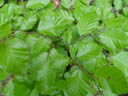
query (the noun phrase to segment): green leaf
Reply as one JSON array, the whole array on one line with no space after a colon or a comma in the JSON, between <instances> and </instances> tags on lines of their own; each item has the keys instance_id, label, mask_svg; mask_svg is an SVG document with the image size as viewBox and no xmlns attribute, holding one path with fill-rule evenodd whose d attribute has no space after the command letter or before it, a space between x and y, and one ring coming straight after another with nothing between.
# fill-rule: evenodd
<instances>
[{"instance_id":1,"label":"green leaf","mask_svg":"<svg viewBox=\"0 0 128 96\"><path fill-rule=\"evenodd\" d=\"M36 43L41 37L35 34L31 34L27 35L27 37L25 39L26 44L27 43L30 48L33 48Z\"/></svg>"},{"instance_id":2,"label":"green leaf","mask_svg":"<svg viewBox=\"0 0 128 96\"><path fill-rule=\"evenodd\" d=\"M72 42L77 40L79 36L76 26L74 26L72 27L68 29L67 28L67 32L66 30L62 36L63 40L68 43L71 44L69 43L73 43Z\"/></svg>"},{"instance_id":3,"label":"green leaf","mask_svg":"<svg viewBox=\"0 0 128 96\"><path fill-rule=\"evenodd\" d=\"M25 32L20 31L16 31L15 34L16 37L20 39L24 39L26 35Z\"/></svg>"},{"instance_id":4,"label":"green leaf","mask_svg":"<svg viewBox=\"0 0 128 96\"><path fill-rule=\"evenodd\" d=\"M21 16L17 16L13 18L15 19L12 21L12 26L13 30L19 30L23 22L23 18ZM23 31L23 30L22 29L22 31Z\"/></svg>"},{"instance_id":5,"label":"green leaf","mask_svg":"<svg viewBox=\"0 0 128 96\"><path fill-rule=\"evenodd\" d=\"M34 45L32 49L32 55L35 56L36 56L41 53L44 52L48 51L49 47L50 49L51 40L49 39L44 38L40 38L40 40L38 37L38 39Z\"/></svg>"},{"instance_id":6,"label":"green leaf","mask_svg":"<svg viewBox=\"0 0 128 96\"><path fill-rule=\"evenodd\" d=\"M99 78L98 80L100 87L101 87L104 94L104 96L107 96L111 94L111 96L119 96L112 92L112 91L107 80L104 78Z\"/></svg>"},{"instance_id":7,"label":"green leaf","mask_svg":"<svg viewBox=\"0 0 128 96\"><path fill-rule=\"evenodd\" d=\"M80 42L79 45L78 54L77 52L77 57L81 58L82 59L87 59L87 60L92 57L95 56L97 56L97 53L98 55L101 49L100 46L99 47L96 43L92 42L89 43L86 41L83 42ZM94 54L94 52L95 52L95 53Z\"/></svg>"},{"instance_id":8,"label":"green leaf","mask_svg":"<svg viewBox=\"0 0 128 96\"><path fill-rule=\"evenodd\" d=\"M110 29L112 30L107 30L103 33L100 35L100 41L106 46L108 47L106 48L113 49L119 49L124 48L128 46L128 38L127 40L128 37L125 32L122 32L122 30L116 29Z\"/></svg>"},{"instance_id":9,"label":"green leaf","mask_svg":"<svg viewBox=\"0 0 128 96\"><path fill-rule=\"evenodd\" d=\"M6 15L4 14L0 14L0 26L8 22L8 19Z\"/></svg>"},{"instance_id":10,"label":"green leaf","mask_svg":"<svg viewBox=\"0 0 128 96\"><path fill-rule=\"evenodd\" d=\"M88 92L90 88L88 84L86 82L86 76L82 71L78 70L74 71L76 72L73 72L71 76L66 79L66 89L68 96L82 96L87 95Z\"/></svg>"},{"instance_id":11,"label":"green leaf","mask_svg":"<svg viewBox=\"0 0 128 96\"><path fill-rule=\"evenodd\" d=\"M4 94L2 95L9 96L14 96L14 84L12 80L10 80L2 92Z\"/></svg>"},{"instance_id":12,"label":"green leaf","mask_svg":"<svg viewBox=\"0 0 128 96\"><path fill-rule=\"evenodd\" d=\"M62 76L64 71L65 70L67 65L69 64L69 60L68 56L63 55L65 54L59 53L59 51L55 49L52 49L50 52L48 60L49 61L49 65L52 69L53 67L53 71L54 69L58 77L57 78Z\"/></svg>"},{"instance_id":13,"label":"green leaf","mask_svg":"<svg viewBox=\"0 0 128 96\"><path fill-rule=\"evenodd\" d=\"M47 4L51 1L49 0L29 0L27 3L27 8L34 9L38 9L42 8L47 5L49 5Z\"/></svg>"},{"instance_id":14,"label":"green leaf","mask_svg":"<svg viewBox=\"0 0 128 96\"><path fill-rule=\"evenodd\" d=\"M0 65L2 65L7 72L16 73L16 74L20 73L24 73L26 72L29 65L28 66L29 62L29 51L27 46L24 42L24 41L21 40L16 38L11 38L7 40L5 45L0 45L1 52L0 53L1 53L0 60Z\"/></svg>"},{"instance_id":15,"label":"green leaf","mask_svg":"<svg viewBox=\"0 0 128 96\"><path fill-rule=\"evenodd\" d=\"M38 83L37 87L38 85L38 88L41 88L42 92L47 95L48 94L52 94L52 91L54 91L54 85L56 77L55 71L53 70L46 64L42 69L42 70L39 71L37 77Z\"/></svg>"},{"instance_id":16,"label":"green leaf","mask_svg":"<svg viewBox=\"0 0 128 96\"><path fill-rule=\"evenodd\" d=\"M7 96L95 96L99 96L103 93L104 96L117 96L121 94L128 94L128 68L127 64L128 52L127 53L128 45L128 18L127 14L128 0L0 0L0 95ZM8 78L12 74L14 78ZM60 8L55 8L58 4ZM73 7L70 9L68 8Z\"/></svg>"},{"instance_id":17,"label":"green leaf","mask_svg":"<svg viewBox=\"0 0 128 96\"><path fill-rule=\"evenodd\" d=\"M110 0L98 0L95 2L96 8L94 8L98 10L97 11L100 17L103 21L107 19L114 18L115 17L113 13L112 12L112 1Z\"/></svg>"},{"instance_id":18,"label":"green leaf","mask_svg":"<svg viewBox=\"0 0 128 96\"><path fill-rule=\"evenodd\" d=\"M0 78L1 76L0 81L1 81L6 79L9 75L9 73L0 71Z\"/></svg>"},{"instance_id":19,"label":"green leaf","mask_svg":"<svg viewBox=\"0 0 128 96\"><path fill-rule=\"evenodd\" d=\"M128 6L128 0L124 0L125 5Z\"/></svg>"},{"instance_id":20,"label":"green leaf","mask_svg":"<svg viewBox=\"0 0 128 96\"><path fill-rule=\"evenodd\" d=\"M69 47L70 54L73 59L75 59L76 55L78 51L78 47L77 44L74 44Z\"/></svg>"},{"instance_id":21,"label":"green leaf","mask_svg":"<svg viewBox=\"0 0 128 96\"><path fill-rule=\"evenodd\" d=\"M73 8L80 8L81 6L85 6L86 5L85 2L86 4L85 0L75 0L73 6ZM71 3L70 2L70 4L71 4Z\"/></svg>"},{"instance_id":22,"label":"green leaf","mask_svg":"<svg viewBox=\"0 0 128 96\"><path fill-rule=\"evenodd\" d=\"M0 39L2 39L8 36L11 32L11 26L10 22L8 22L2 25L0 25Z\"/></svg>"},{"instance_id":23,"label":"green leaf","mask_svg":"<svg viewBox=\"0 0 128 96\"><path fill-rule=\"evenodd\" d=\"M44 52L45 53L42 53L39 55L33 58L32 59L31 64L29 70L29 72L32 74L29 74L30 81L31 80L37 80L37 76L38 72L42 70L42 69L47 63L47 59L48 53Z\"/></svg>"},{"instance_id":24,"label":"green leaf","mask_svg":"<svg viewBox=\"0 0 128 96\"><path fill-rule=\"evenodd\" d=\"M39 34L40 33L44 35L55 36L59 36L63 33L61 32L64 32L66 28L67 27L72 24L74 19L68 12L61 10L58 12L54 11L50 14L47 16L42 17L38 27Z\"/></svg>"},{"instance_id":25,"label":"green leaf","mask_svg":"<svg viewBox=\"0 0 128 96\"><path fill-rule=\"evenodd\" d=\"M13 19L14 16L22 14L22 9L23 11L22 6L18 5L17 5L14 3L9 3L11 4L6 4L1 8L0 9L0 13L1 13L7 16L6 19L10 19L9 20Z\"/></svg>"},{"instance_id":26,"label":"green leaf","mask_svg":"<svg viewBox=\"0 0 128 96\"><path fill-rule=\"evenodd\" d=\"M118 18L114 18L108 19L105 20L106 28L107 29L111 30L112 29L116 29L114 30L118 29L124 31L128 31L127 27L128 21L126 17L120 16Z\"/></svg>"},{"instance_id":27,"label":"green leaf","mask_svg":"<svg viewBox=\"0 0 128 96\"><path fill-rule=\"evenodd\" d=\"M122 51L110 57L111 60L115 67L122 71L122 74L123 72L128 81L128 67L127 63L128 61L127 56L128 58L128 52L127 52Z\"/></svg>"},{"instance_id":28,"label":"green leaf","mask_svg":"<svg viewBox=\"0 0 128 96\"><path fill-rule=\"evenodd\" d=\"M33 89L30 96L39 96L39 94L38 90L34 89L34 91Z\"/></svg>"},{"instance_id":29,"label":"green leaf","mask_svg":"<svg viewBox=\"0 0 128 96\"><path fill-rule=\"evenodd\" d=\"M101 27L99 27L99 22L98 21L99 19L97 14L96 11L93 11L89 12L77 18L78 20L78 26L77 24L79 34L81 35L85 35L89 33L93 33L92 32L97 30Z\"/></svg>"},{"instance_id":30,"label":"green leaf","mask_svg":"<svg viewBox=\"0 0 128 96\"><path fill-rule=\"evenodd\" d=\"M14 96L30 96L29 93L30 93L30 89L29 89L28 85L27 85L24 83L15 82L14 85L15 86L14 89L13 93L14 91Z\"/></svg>"},{"instance_id":31,"label":"green leaf","mask_svg":"<svg viewBox=\"0 0 128 96\"><path fill-rule=\"evenodd\" d=\"M123 6L123 1L121 0L114 0L115 9L118 10L120 10Z\"/></svg>"},{"instance_id":32,"label":"green leaf","mask_svg":"<svg viewBox=\"0 0 128 96\"><path fill-rule=\"evenodd\" d=\"M77 57L77 60L78 64L82 64L86 69L87 67L89 71L94 71L95 73L95 69L100 67L104 65L106 65L107 62L106 62L104 54L102 52L102 47L101 47L97 44L93 42L91 42L91 39L89 43L87 41L83 41L78 44L77 46L79 46L78 49L76 59Z\"/></svg>"},{"instance_id":33,"label":"green leaf","mask_svg":"<svg viewBox=\"0 0 128 96\"><path fill-rule=\"evenodd\" d=\"M22 22L22 24L20 28L20 30L25 30L26 31L32 29L35 24L36 24L37 20L37 18L35 14L33 13L27 13L24 18Z\"/></svg>"},{"instance_id":34,"label":"green leaf","mask_svg":"<svg viewBox=\"0 0 128 96\"><path fill-rule=\"evenodd\" d=\"M124 7L126 8L123 8L123 13L124 11L125 16L128 16L128 7Z\"/></svg>"},{"instance_id":35,"label":"green leaf","mask_svg":"<svg viewBox=\"0 0 128 96\"><path fill-rule=\"evenodd\" d=\"M4 0L0 0L0 5L1 7L4 3Z\"/></svg>"},{"instance_id":36,"label":"green leaf","mask_svg":"<svg viewBox=\"0 0 128 96\"><path fill-rule=\"evenodd\" d=\"M31 49L31 56L34 57L38 56L39 55L44 52L48 51L52 42L51 41L50 39L42 37L35 35L28 35L26 39L26 41L30 47Z\"/></svg>"},{"instance_id":37,"label":"green leaf","mask_svg":"<svg viewBox=\"0 0 128 96\"><path fill-rule=\"evenodd\" d=\"M105 78L108 82L110 86L110 88L111 88L113 93L120 94L124 94L128 92L128 83L125 78L123 74L120 70L115 67L111 67L105 66L103 67L98 69L98 72L97 70L95 74L97 75L97 76Z\"/></svg>"},{"instance_id":38,"label":"green leaf","mask_svg":"<svg viewBox=\"0 0 128 96\"><path fill-rule=\"evenodd\" d=\"M63 6L68 9L70 8L70 5L71 1L69 0L62 0L62 6Z\"/></svg>"}]
</instances>

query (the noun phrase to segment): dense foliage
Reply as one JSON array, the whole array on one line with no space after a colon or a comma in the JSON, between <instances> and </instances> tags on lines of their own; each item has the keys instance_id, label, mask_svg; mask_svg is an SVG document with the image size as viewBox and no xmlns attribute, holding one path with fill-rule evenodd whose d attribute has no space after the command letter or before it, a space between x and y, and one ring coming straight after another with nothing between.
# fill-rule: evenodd
<instances>
[{"instance_id":1,"label":"dense foliage","mask_svg":"<svg viewBox=\"0 0 128 96\"><path fill-rule=\"evenodd\" d=\"M116 96L128 93L128 0L50 0L0 0L0 96Z\"/></svg>"}]
</instances>

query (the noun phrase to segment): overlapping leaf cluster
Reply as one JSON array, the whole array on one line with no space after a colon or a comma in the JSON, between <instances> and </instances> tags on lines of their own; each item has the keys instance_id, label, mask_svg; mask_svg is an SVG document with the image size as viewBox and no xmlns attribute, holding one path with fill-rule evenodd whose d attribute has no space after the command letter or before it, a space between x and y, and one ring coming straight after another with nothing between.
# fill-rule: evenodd
<instances>
[{"instance_id":1,"label":"overlapping leaf cluster","mask_svg":"<svg viewBox=\"0 0 128 96\"><path fill-rule=\"evenodd\" d=\"M128 0L62 0L58 3L48 0L18 0L0 0L0 96L117 96L120 94L128 94ZM54 5L59 3L58 8Z\"/></svg>"}]
</instances>

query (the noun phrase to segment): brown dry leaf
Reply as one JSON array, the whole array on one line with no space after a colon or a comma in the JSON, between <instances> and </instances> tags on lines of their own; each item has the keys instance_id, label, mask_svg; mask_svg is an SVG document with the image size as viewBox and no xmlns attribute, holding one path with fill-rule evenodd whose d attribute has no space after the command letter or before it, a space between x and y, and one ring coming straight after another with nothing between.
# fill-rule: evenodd
<instances>
[{"instance_id":1,"label":"brown dry leaf","mask_svg":"<svg viewBox=\"0 0 128 96\"><path fill-rule=\"evenodd\" d=\"M54 5L54 7L58 9L60 7L61 1L62 0L51 0L51 1Z\"/></svg>"}]
</instances>

